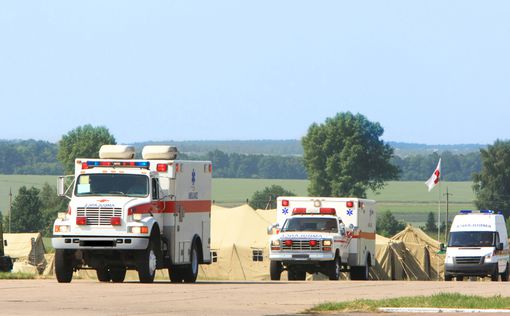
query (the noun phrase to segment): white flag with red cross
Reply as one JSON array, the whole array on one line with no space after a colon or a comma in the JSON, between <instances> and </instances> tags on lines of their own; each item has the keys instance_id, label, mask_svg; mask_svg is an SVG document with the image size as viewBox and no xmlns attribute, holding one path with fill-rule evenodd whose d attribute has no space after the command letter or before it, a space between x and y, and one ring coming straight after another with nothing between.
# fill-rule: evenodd
<instances>
[{"instance_id":1,"label":"white flag with red cross","mask_svg":"<svg viewBox=\"0 0 510 316\"><path fill-rule=\"evenodd\" d=\"M428 188L429 193L438 183L439 183L441 174L441 157L435 170L431 176L425 183L425 184Z\"/></svg>"}]
</instances>

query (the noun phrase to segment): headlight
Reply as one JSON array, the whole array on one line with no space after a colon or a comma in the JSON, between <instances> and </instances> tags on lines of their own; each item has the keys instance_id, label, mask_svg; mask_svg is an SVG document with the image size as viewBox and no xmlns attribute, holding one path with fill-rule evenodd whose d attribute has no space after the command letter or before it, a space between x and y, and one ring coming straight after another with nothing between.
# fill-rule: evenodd
<instances>
[{"instance_id":1,"label":"headlight","mask_svg":"<svg viewBox=\"0 0 510 316\"><path fill-rule=\"evenodd\" d=\"M134 221L138 221L142 220L142 216L143 217L141 213L136 213L132 215Z\"/></svg>"},{"instance_id":2,"label":"headlight","mask_svg":"<svg viewBox=\"0 0 510 316\"><path fill-rule=\"evenodd\" d=\"M132 226L128 227L128 232L136 234L147 234L148 232L148 227L146 226Z\"/></svg>"},{"instance_id":3,"label":"headlight","mask_svg":"<svg viewBox=\"0 0 510 316\"><path fill-rule=\"evenodd\" d=\"M280 240L278 239L273 240L271 242L271 246L278 246L276 247L280 246Z\"/></svg>"},{"instance_id":4,"label":"headlight","mask_svg":"<svg viewBox=\"0 0 510 316\"><path fill-rule=\"evenodd\" d=\"M328 247L332 245L332 241L330 240L323 240L322 242L323 246L327 246Z\"/></svg>"}]
</instances>

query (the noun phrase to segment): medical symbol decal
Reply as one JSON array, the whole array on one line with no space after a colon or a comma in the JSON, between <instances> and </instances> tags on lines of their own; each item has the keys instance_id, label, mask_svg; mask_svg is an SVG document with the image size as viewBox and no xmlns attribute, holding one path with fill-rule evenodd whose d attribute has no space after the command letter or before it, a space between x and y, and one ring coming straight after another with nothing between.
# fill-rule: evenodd
<instances>
[{"instance_id":1,"label":"medical symbol decal","mask_svg":"<svg viewBox=\"0 0 510 316\"><path fill-rule=\"evenodd\" d=\"M353 210L352 209L348 209L346 212L346 213L348 216L352 216L353 214Z\"/></svg>"},{"instance_id":2,"label":"medical symbol decal","mask_svg":"<svg viewBox=\"0 0 510 316\"><path fill-rule=\"evenodd\" d=\"M283 208L282 210L282 214L285 215L287 215L289 211L288 208Z\"/></svg>"},{"instance_id":3,"label":"medical symbol decal","mask_svg":"<svg viewBox=\"0 0 510 316\"><path fill-rule=\"evenodd\" d=\"M196 177L196 173L194 168L192 171L192 175L191 182L192 180L192 185L195 185Z\"/></svg>"}]
</instances>

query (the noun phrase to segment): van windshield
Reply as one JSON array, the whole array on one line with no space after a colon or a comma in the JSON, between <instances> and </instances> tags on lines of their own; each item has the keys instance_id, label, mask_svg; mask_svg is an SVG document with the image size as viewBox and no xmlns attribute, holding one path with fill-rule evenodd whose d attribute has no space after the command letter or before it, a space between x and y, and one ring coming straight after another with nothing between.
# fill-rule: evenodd
<instances>
[{"instance_id":1,"label":"van windshield","mask_svg":"<svg viewBox=\"0 0 510 316\"><path fill-rule=\"evenodd\" d=\"M333 218L289 218L285 223L281 231L283 232L298 231L315 231L338 232L337 220Z\"/></svg>"},{"instance_id":2,"label":"van windshield","mask_svg":"<svg viewBox=\"0 0 510 316\"><path fill-rule=\"evenodd\" d=\"M76 183L75 192L75 196L110 196L114 195L140 197L144 197L148 195L149 189L148 177L144 175L120 174L84 174L79 176Z\"/></svg>"},{"instance_id":3,"label":"van windshield","mask_svg":"<svg viewBox=\"0 0 510 316\"><path fill-rule=\"evenodd\" d=\"M468 232L451 232L449 237L448 246L453 247L488 247L495 246L497 241L497 236L495 232L481 231L470 231Z\"/></svg>"}]
</instances>

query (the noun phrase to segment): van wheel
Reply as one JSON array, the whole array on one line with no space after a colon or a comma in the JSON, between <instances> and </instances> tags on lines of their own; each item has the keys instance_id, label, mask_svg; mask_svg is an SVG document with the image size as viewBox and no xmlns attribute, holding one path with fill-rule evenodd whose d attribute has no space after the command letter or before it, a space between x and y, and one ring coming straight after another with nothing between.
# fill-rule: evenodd
<instances>
[{"instance_id":1,"label":"van wheel","mask_svg":"<svg viewBox=\"0 0 510 316\"><path fill-rule=\"evenodd\" d=\"M328 263L328 274L329 280L339 280L340 276L340 268L341 270L340 261L340 257L336 256L334 260Z\"/></svg>"},{"instance_id":2,"label":"van wheel","mask_svg":"<svg viewBox=\"0 0 510 316\"><path fill-rule=\"evenodd\" d=\"M156 268L157 261L155 252L154 247L154 242L149 238L149 243L147 249L141 252L138 257L137 264L137 270L139 277L140 283L152 283L154 280Z\"/></svg>"},{"instance_id":3,"label":"van wheel","mask_svg":"<svg viewBox=\"0 0 510 316\"><path fill-rule=\"evenodd\" d=\"M281 278L281 273L283 269L282 263L279 261L270 261L270 276L271 280L275 281L279 281Z\"/></svg>"},{"instance_id":4,"label":"van wheel","mask_svg":"<svg viewBox=\"0 0 510 316\"><path fill-rule=\"evenodd\" d=\"M111 278L111 276L107 266L102 266L98 268L97 267L96 272L98 281L103 282L110 282Z\"/></svg>"},{"instance_id":5,"label":"van wheel","mask_svg":"<svg viewBox=\"0 0 510 316\"><path fill-rule=\"evenodd\" d=\"M505 270L505 272L501 273L501 281L505 281L505 282L509 280L509 263L507 262Z\"/></svg>"},{"instance_id":6,"label":"van wheel","mask_svg":"<svg viewBox=\"0 0 510 316\"><path fill-rule=\"evenodd\" d=\"M110 270L110 274L112 282L117 283L121 283L124 281L126 273L126 267L121 266L117 266L115 267L111 267Z\"/></svg>"},{"instance_id":7,"label":"van wheel","mask_svg":"<svg viewBox=\"0 0 510 316\"><path fill-rule=\"evenodd\" d=\"M456 276L456 281L463 281L464 280L464 276Z\"/></svg>"},{"instance_id":8,"label":"van wheel","mask_svg":"<svg viewBox=\"0 0 510 316\"><path fill-rule=\"evenodd\" d=\"M190 264L186 265L185 266L183 272L183 281L186 283L193 283L196 281L198 274L199 262L198 251L196 243L193 243L190 254L191 260Z\"/></svg>"},{"instance_id":9,"label":"van wheel","mask_svg":"<svg viewBox=\"0 0 510 316\"><path fill-rule=\"evenodd\" d=\"M55 254L55 269L57 281L60 283L67 283L71 282L73 274L73 270L72 253L68 251L61 249L56 249Z\"/></svg>"},{"instance_id":10,"label":"van wheel","mask_svg":"<svg viewBox=\"0 0 510 316\"><path fill-rule=\"evenodd\" d=\"M452 281L453 280L453 276L451 275L446 275L445 273L444 280L447 281Z\"/></svg>"}]
</instances>

